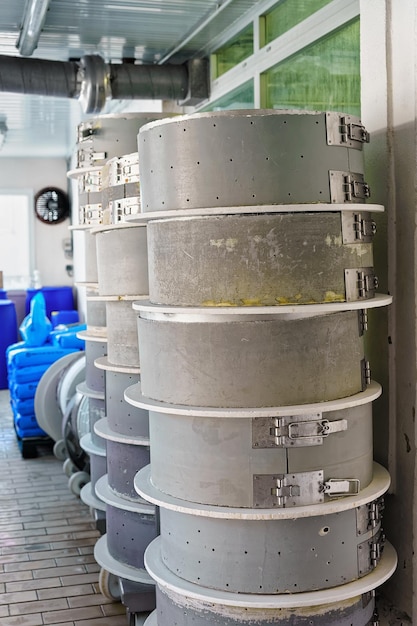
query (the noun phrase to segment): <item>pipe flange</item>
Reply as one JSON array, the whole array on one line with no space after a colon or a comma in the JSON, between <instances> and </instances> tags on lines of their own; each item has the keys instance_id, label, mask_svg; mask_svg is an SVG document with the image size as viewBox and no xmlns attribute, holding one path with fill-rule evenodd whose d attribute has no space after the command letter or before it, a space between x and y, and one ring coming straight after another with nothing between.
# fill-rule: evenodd
<instances>
[{"instance_id":1,"label":"pipe flange","mask_svg":"<svg viewBox=\"0 0 417 626\"><path fill-rule=\"evenodd\" d=\"M110 75L110 71L109 67L101 57L97 55L87 55L81 58L78 74L78 78L81 85L79 99L85 113L89 114L101 112L104 109L107 99L111 97Z\"/></svg>"}]
</instances>

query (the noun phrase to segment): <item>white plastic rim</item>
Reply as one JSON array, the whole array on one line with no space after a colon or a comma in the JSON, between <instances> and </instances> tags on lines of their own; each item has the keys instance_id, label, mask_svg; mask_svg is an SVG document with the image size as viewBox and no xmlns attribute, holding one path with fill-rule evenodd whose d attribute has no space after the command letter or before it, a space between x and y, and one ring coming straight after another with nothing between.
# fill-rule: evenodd
<instances>
[{"instance_id":1,"label":"white plastic rim","mask_svg":"<svg viewBox=\"0 0 417 626\"><path fill-rule=\"evenodd\" d=\"M355 495L334 499L323 503L278 509L244 508L217 506L194 503L165 494L154 486L151 479L151 465L147 465L136 474L134 480L134 487L137 493L146 500L162 508L184 514L209 518L264 521L290 519L296 519L329 515L352 509L376 500L388 490L390 483L390 476L387 470L375 462L373 466L374 471L372 483Z\"/></svg>"},{"instance_id":2,"label":"white plastic rim","mask_svg":"<svg viewBox=\"0 0 417 626\"><path fill-rule=\"evenodd\" d=\"M341 399L317 403L277 407L235 408L212 408L182 405L166 403L150 399L142 395L140 382L130 386L124 391L124 399L133 406L147 410L167 414L191 416L195 417L224 418L241 418L274 417L290 415L301 415L313 413L326 413L332 411L347 409L374 401L382 394L382 388L379 383L372 381L365 391Z\"/></svg>"},{"instance_id":3,"label":"white plastic rim","mask_svg":"<svg viewBox=\"0 0 417 626\"><path fill-rule=\"evenodd\" d=\"M88 341L107 343L107 336L101 336L97 335L94 333L89 332L88 328L87 330L77 332L76 335L79 338L83 340Z\"/></svg>"},{"instance_id":4,"label":"white plastic rim","mask_svg":"<svg viewBox=\"0 0 417 626\"><path fill-rule=\"evenodd\" d=\"M331 302L322 304L288 305L277 305L253 307L222 306L218 307L192 307L170 306L152 304L149 300L141 302L133 302L132 306L134 310L138 311L142 319L161 321L168 320L178 322L224 322L226 317L230 317L235 321L245 321L258 316L263 316L268 319L272 319L282 315L281 319L299 319L303 317L308 317L346 311L361 310L386 306L392 303L392 296L383 294L376 294L374 298L364 300L344 302Z\"/></svg>"},{"instance_id":5,"label":"white plastic rim","mask_svg":"<svg viewBox=\"0 0 417 626\"><path fill-rule=\"evenodd\" d=\"M119 443L130 445L146 446L150 446L150 441L149 437L131 436L121 434L114 431L110 429L107 418L103 418L94 423L94 430L96 434L104 439Z\"/></svg>"},{"instance_id":6,"label":"white plastic rim","mask_svg":"<svg viewBox=\"0 0 417 626\"><path fill-rule=\"evenodd\" d=\"M93 399L101 400L105 401L105 393L103 392L93 390L88 387L85 381L81 383L79 383L76 387L76 391L83 395Z\"/></svg>"},{"instance_id":7,"label":"white plastic rim","mask_svg":"<svg viewBox=\"0 0 417 626\"><path fill-rule=\"evenodd\" d=\"M79 178L87 173L92 172L101 171L103 168L103 166L91 166L93 167L77 168L67 171L67 177L73 179Z\"/></svg>"},{"instance_id":8,"label":"white plastic rim","mask_svg":"<svg viewBox=\"0 0 417 626\"><path fill-rule=\"evenodd\" d=\"M106 457L106 449L98 447L92 440L91 433L86 433L80 440L80 445L82 449L90 455L93 455L102 457Z\"/></svg>"},{"instance_id":9,"label":"white plastic rim","mask_svg":"<svg viewBox=\"0 0 417 626\"><path fill-rule=\"evenodd\" d=\"M108 550L106 533L103 536L99 538L94 547L94 557L98 564L109 572L121 578L140 583L149 585L153 588L155 585L154 581L149 575L145 569L134 568L131 566L121 563L112 557Z\"/></svg>"},{"instance_id":10,"label":"white plastic rim","mask_svg":"<svg viewBox=\"0 0 417 626\"><path fill-rule=\"evenodd\" d=\"M155 610L149 615L144 624L144 626L158 626L157 615L157 611Z\"/></svg>"},{"instance_id":11,"label":"white plastic rim","mask_svg":"<svg viewBox=\"0 0 417 626\"><path fill-rule=\"evenodd\" d=\"M105 503L115 508L135 513L149 515L155 515L155 507L150 504L146 501L134 500L119 496L111 490L108 484L108 477L106 473L96 481L95 488L96 494Z\"/></svg>"},{"instance_id":12,"label":"white plastic rim","mask_svg":"<svg viewBox=\"0 0 417 626\"><path fill-rule=\"evenodd\" d=\"M96 225L92 229L90 233L94 235L103 232L123 229L135 227L143 227L147 225L140 223L133 223L133 221L124 220L126 221L116 223Z\"/></svg>"},{"instance_id":13,"label":"white plastic rim","mask_svg":"<svg viewBox=\"0 0 417 626\"><path fill-rule=\"evenodd\" d=\"M343 211L350 212L371 212L380 213L384 212L384 205L372 204L354 203L350 204L336 203L317 203L315 204L288 204L266 205L238 206L233 206L221 207L171 210L163 211L153 211L145 212L126 217L126 223L134 223L138 224L161 219L175 219L184 217L188 217L232 215L255 214L259 215L275 213L300 212L308 213L313 212L339 212Z\"/></svg>"},{"instance_id":14,"label":"white plastic rim","mask_svg":"<svg viewBox=\"0 0 417 626\"><path fill-rule=\"evenodd\" d=\"M375 589L384 583L395 571L397 564L397 555L391 544L386 542L380 562L372 572L366 576L353 582L326 590L292 594L263 595L234 593L218 591L197 585L180 578L171 572L164 564L161 557L160 542L160 536L150 543L145 552L144 560L147 571L159 586L177 594L205 602L229 606L265 609L292 608L315 606L330 604L353 598Z\"/></svg>"},{"instance_id":15,"label":"white plastic rim","mask_svg":"<svg viewBox=\"0 0 417 626\"><path fill-rule=\"evenodd\" d=\"M135 374L140 375L140 368L131 366L116 365L110 362L109 361L107 356L102 356L95 359L94 364L97 368L102 370L109 371L117 373L131 374Z\"/></svg>"},{"instance_id":16,"label":"white plastic rim","mask_svg":"<svg viewBox=\"0 0 417 626\"><path fill-rule=\"evenodd\" d=\"M107 336L107 326L92 326L87 324L87 331L90 337L93 336L102 339L106 342L108 341Z\"/></svg>"},{"instance_id":17,"label":"white plastic rim","mask_svg":"<svg viewBox=\"0 0 417 626\"><path fill-rule=\"evenodd\" d=\"M149 296L147 295L142 296L140 295L135 296L129 295L93 295L91 296L87 296L87 301L105 302L126 301L144 300L148 300Z\"/></svg>"},{"instance_id":18,"label":"white plastic rim","mask_svg":"<svg viewBox=\"0 0 417 626\"><path fill-rule=\"evenodd\" d=\"M86 505L94 509L105 512L106 510L106 506L104 502L98 498L93 492L91 482L89 482L81 488L80 497L81 501Z\"/></svg>"}]
</instances>

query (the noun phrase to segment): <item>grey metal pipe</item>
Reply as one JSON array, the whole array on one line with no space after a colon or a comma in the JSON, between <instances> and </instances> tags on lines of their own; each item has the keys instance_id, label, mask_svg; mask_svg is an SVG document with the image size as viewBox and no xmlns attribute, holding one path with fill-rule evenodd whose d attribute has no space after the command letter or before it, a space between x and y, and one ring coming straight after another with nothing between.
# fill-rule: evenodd
<instances>
[{"instance_id":1,"label":"grey metal pipe","mask_svg":"<svg viewBox=\"0 0 417 626\"><path fill-rule=\"evenodd\" d=\"M62 62L29 58L24 58L0 55L0 92L74 98L79 97L80 85L77 77L78 73L78 65L73 62Z\"/></svg>"}]
</instances>

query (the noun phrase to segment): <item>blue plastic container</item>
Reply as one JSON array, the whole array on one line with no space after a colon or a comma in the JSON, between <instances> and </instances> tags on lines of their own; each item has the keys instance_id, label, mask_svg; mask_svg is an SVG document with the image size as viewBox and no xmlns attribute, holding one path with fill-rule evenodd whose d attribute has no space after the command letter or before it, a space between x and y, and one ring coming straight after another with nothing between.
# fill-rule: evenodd
<instances>
[{"instance_id":1,"label":"blue plastic container","mask_svg":"<svg viewBox=\"0 0 417 626\"><path fill-rule=\"evenodd\" d=\"M41 291L44 295L46 306L46 314L50 319L52 311L66 311L75 309L73 290L71 286L46 286L39 289L30 288L27 290L26 303L26 314L30 313L30 302L32 298L37 292Z\"/></svg>"},{"instance_id":2,"label":"blue plastic container","mask_svg":"<svg viewBox=\"0 0 417 626\"><path fill-rule=\"evenodd\" d=\"M0 300L0 389L6 389L8 385L6 350L9 346L17 341L17 323L15 306L13 302L7 299L5 300Z\"/></svg>"},{"instance_id":3,"label":"blue plastic container","mask_svg":"<svg viewBox=\"0 0 417 626\"><path fill-rule=\"evenodd\" d=\"M51 312L51 321L54 328L60 325L71 324L75 324L79 322L79 318L78 311L74 310L59 310Z\"/></svg>"},{"instance_id":4,"label":"blue plastic container","mask_svg":"<svg viewBox=\"0 0 417 626\"><path fill-rule=\"evenodd\" d=\"M7 299L7 294L6 290L2 289L0 289L0 299L3 300Z\"/></svg>"}]
</instances>

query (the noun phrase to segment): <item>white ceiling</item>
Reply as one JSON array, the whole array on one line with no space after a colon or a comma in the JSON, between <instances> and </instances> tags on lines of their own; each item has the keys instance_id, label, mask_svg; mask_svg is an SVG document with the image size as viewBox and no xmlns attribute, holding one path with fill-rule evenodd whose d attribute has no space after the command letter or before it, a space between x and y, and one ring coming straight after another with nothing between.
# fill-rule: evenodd
<instances>
[{"instance_id":1,"label":"white ceiling","mask_svg":"<svg viewBox=\"0 0 417 626\"><path fill-rule=\"evenodd\" d=\"M229 31L233 24L257 4L260 0L51 0L38 46L31 57L59 61L75 60L89 54L100 54L108 63L118 63L124 58L134 58L137 63L182 63L193 57L205 56L219 44L224 33ZM84 118L78 100L40 96L12 94L1 91L1 62L0 58L0 121L5 118L8 129L6 140L0 151L0 157L70 156L72 150L73 124ZM26 0L3 0L0 4L0 55L19 56L16 44L25 10ZM113 111L111 104L104 112Z\"/></svg>"}]
</instances>

